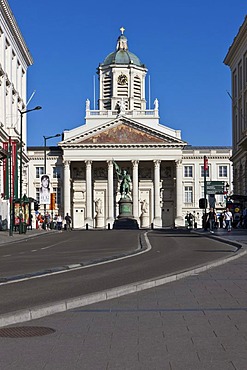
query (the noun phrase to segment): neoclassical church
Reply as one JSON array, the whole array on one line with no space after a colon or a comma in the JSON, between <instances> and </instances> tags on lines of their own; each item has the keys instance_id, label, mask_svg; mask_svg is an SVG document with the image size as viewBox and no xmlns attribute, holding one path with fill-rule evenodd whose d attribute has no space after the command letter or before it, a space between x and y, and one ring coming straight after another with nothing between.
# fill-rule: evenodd
<instances>
[{"instance_id":1,"label":"neoclassical church","mask_svg":"<svg viewBox=\"0 0 247 370\"><path fill-rule=\"evenodd\" d=\"M114 162L131 176L131 192L133 204L133 216L141 227L171 227L184 225L184 218L187 212L193 212L199 221L202 215L197 202L203 195L203 161L205 154L209 160L208 180L222 180L231 185L232 173L230 159L231 147L192 147L182 140L180 130L175 130L160 123L159 110L159 103L156 98L152 109L147 109L145 94L145 84L147 68L135 54L129 51L127 39L122 28L115 50L107 56L98 68L99 86L98 109L91 109L90 100L86 101L85 123L80 126L63 132L63 137L56 147L47 148L47 172L51 179L51 191L56 194L56 212L64 215L68 213L72 216L74 228L95 227L111 227L119 213L118 206L120 198L119 183L114 166ZM29 195L39 200L40 176L43 172L44 153L42 147L28 147L29 162L27 172L27 190ZM220 196L216 200L216 207L224 208L224 199Z\"/></svg>"}]
</instances>

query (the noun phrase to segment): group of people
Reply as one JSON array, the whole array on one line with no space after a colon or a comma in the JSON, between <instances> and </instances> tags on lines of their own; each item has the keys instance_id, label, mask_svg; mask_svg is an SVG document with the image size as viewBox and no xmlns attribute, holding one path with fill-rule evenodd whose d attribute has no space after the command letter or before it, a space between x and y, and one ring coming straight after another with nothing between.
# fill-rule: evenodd
<instances>
[{"instance_id":1,"label":"group of people","mask_svg":"<svg viewBox=\"0 0 247 370\"><path fill-rule=\"evenodd\" d=\"M68 231L72 231L72 220L71 216L67 213L64 219L63 218L60 214L54 214L56 215L52 218L48 211L45 215L40 214L39 212L36 216L36 226L38 229L42 229L46 230L55 229L61 232L63 228Z\"/></svg>"},{"instance_id":2,"label":"group of people","mask_svg":"<svg viewBox=\"0 0 247 370\"><path fill-rule=\"evenodd\" d=\"M218 218L216 213L214 209L212 208L210 208L210 210L206 218L206 227L209 226L209 229L211 233L214 233L214 229L218 227L218 222L221 228L225 228L229 233L231 231L232 227L233 216L231 211L227 207L226 210L219 215L219 218Z\"/></svg>"}]
</instances>

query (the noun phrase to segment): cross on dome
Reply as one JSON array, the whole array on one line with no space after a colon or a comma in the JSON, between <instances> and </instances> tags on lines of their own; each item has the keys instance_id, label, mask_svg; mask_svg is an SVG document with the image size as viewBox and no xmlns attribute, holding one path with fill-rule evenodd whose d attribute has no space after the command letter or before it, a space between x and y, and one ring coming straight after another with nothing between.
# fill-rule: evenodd
<instances>
[{"instance_id":1,"label":"cross on dome","mask_svg":"<svg viewBox=\"0 0 247 370\"><path fill-rule=\"evenodd\" d=\"M122 34L122 36L125 30L125 28L123 27L121 27L120 30Z\"/></svg>"}]
</instances>

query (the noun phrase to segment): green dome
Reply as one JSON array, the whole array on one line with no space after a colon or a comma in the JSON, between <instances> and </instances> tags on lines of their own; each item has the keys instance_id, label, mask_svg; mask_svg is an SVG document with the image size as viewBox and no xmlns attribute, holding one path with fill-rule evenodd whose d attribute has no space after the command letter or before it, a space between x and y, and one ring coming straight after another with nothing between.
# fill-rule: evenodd
<instances>
[{"instance_id":1,"label":"green dome","mask_svg":"<svg viewBox=\"0 0 247 370\"><path fill-rule=\"evenodd\" d=\"M102 64L102 65L119 64L133 64L139 66L143 66L143 65L138 57L134 54L129 51L128 50L127 39L123 34L118 37L116 51L111 53L107 56Z\"/></svg>"},{"instance_id":2,"label":"green dome","mask_svg":"<svg viewBox=\"0 0 247 370\"><path fill-rule=\"evenodd\" d=\"M105 59L103 63L102 62L103 65L116 64L133 64L138 66L142 66L142 64L139 58L134 54L128 51L124 50L118 50L118 51L110 53Z\"/></svg>"}]
</instances>

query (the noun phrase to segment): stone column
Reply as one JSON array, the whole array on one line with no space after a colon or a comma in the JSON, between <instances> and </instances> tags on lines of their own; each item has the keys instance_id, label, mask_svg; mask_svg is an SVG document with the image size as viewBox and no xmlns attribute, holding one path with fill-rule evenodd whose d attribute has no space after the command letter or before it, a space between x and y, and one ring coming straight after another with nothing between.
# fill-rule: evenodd
<instances>
[{"instance_id":1,"label":"stone column","mask_svg":"<svg viewBox=\"0 0 247 370\"><path fill-rule=\"evenodd\" d=\"M139 161L137 160L133 160L132 162L133 168L133 172L132 187L133 185L132 192L133 210L133 217L137 220L139 220L139 196L138 191L139 187L138 180L138 167Z\"/></svg>"},{"instance_id":2,"label":"stone column","mask_svg":"<svg viewBox=\"0 0 247 370\"><path fill-rule=\"evenodd\" d=\"M92 161L88 161L85 161L86 165L86 218L85 222L90 226L93 227L92 207Z\"/></svg>"},{"instance_id":3,"label":"stone column","mask_svg":"<svg viewBox=\"0 0 247 370\"><path fill-rule=\"evenodd\" d=\"M110 160L106 163L108 163L108 202L108 214L106 222L111 224L112 225L114 221L114 190L113 183L114 185L113 178L113 162L114 161Z\"/></svg>"},{"instance_id":4,"label":"stone column","mask_svg":"<svg viewBox=\"0 0 247 370\"><path fill-rule=\"evenodd\" d=\"M155 160L154 163L154 219L153 224L154 222L154 227L161 227L162 225L161 214L160 195L160 165L161 161L159 160Z\"/></svg>"},{"instance_id":5,"label":"stone column","mask_svg":"<svg viewBox=\"0 0 247 370\"><path fill-rule=\"evenodd\" d=\"M63 191L64 195L64 215L65 217L67 212L70 216L71 214L71 187L70 168L70 161L66 160L64 162L64 187Z\"/></svg>"},{"instance_id":6,"label":"stone column","mask_svg":"<svg viewBox=\"0 0 247 370\"><path fill-rule=\"evenodd\" d=\"M182 174L182 160L177 160L176 163L176 213L175 226L183 226L184 224L183 215L182 217L183 198L183 193Z\"/></svg>"}]
</instances>

